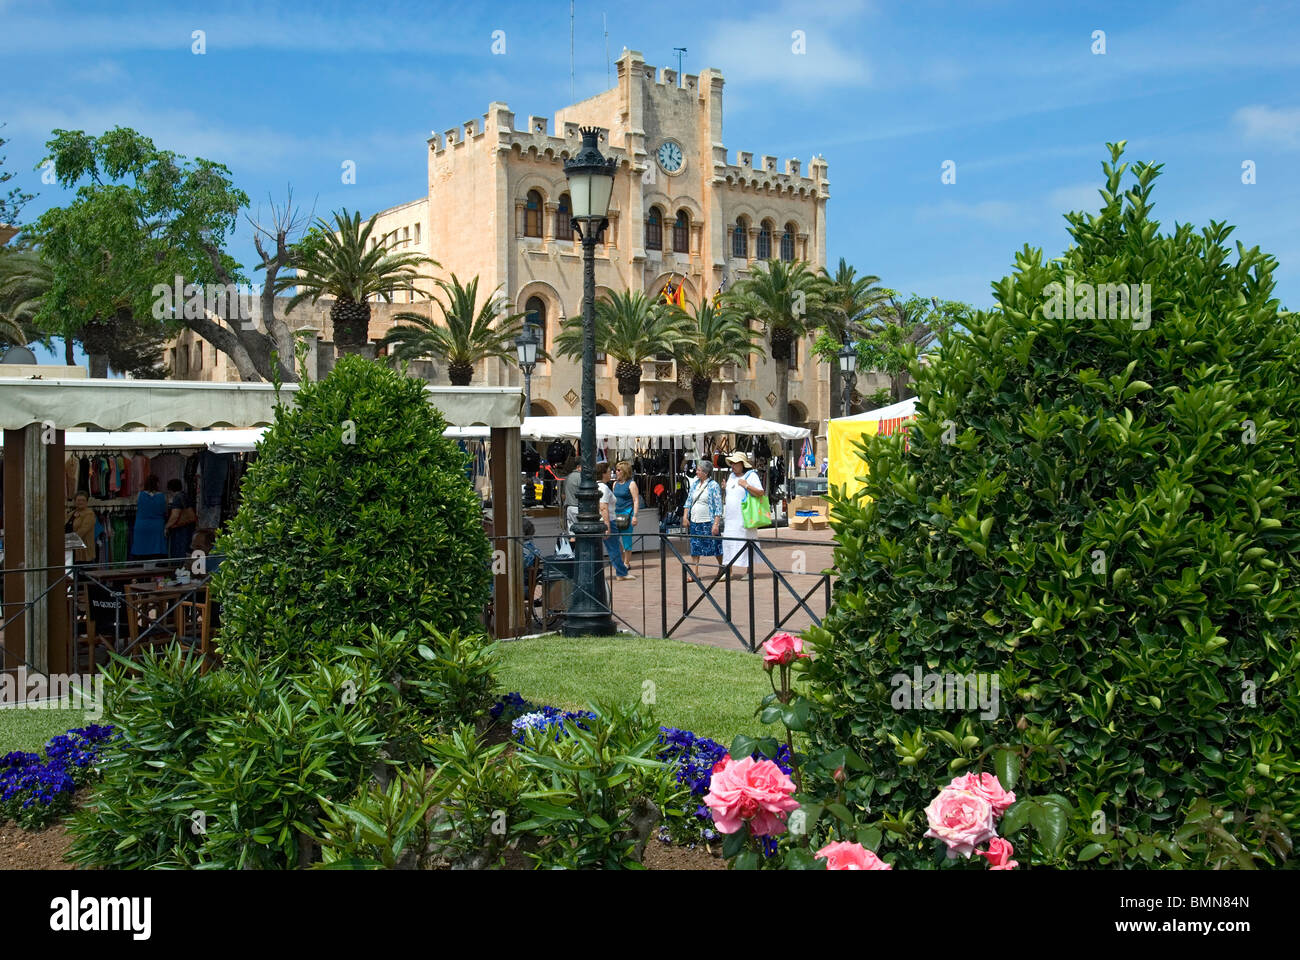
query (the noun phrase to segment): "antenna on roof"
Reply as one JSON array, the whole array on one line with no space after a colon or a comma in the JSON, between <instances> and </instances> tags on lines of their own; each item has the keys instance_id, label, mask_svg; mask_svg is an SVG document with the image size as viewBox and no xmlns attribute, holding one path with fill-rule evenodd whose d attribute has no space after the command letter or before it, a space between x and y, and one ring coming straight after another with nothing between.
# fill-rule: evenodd
<instances>
[{"instance_id":1,"label":"antenna on roof","mask_svg":"<svg viewBox=\"0 0 1300 960\"><path fill-rule=\"evenodd\" d=\"M684 47L675 47L674 50L677 54L678 62L678 83L680 87L682 84L682 59L688 49Z\"/></svg>"},{"instance_id":2,"label":"antenna on roof","mask_svg":"<svg viewBox=\"0 0 1300 960\"><path fill-rule=\"evenodd\" d=\"M571 103L575 95L574 88L574 0L570 0L570 59Z\"/></svg>"},{"instance_id":3,"label":"antenna on roof","mask_svg":"<svg viewBox=\"0 0 1300 960\"><path fill-rule=\"evenodd\" d=\"M605 48L607 64L607 87L612 84L611 71L611 64L609 52L608 36L607 15L602 12L602 18L604 29Z\"/></svg>"}]
</instances>

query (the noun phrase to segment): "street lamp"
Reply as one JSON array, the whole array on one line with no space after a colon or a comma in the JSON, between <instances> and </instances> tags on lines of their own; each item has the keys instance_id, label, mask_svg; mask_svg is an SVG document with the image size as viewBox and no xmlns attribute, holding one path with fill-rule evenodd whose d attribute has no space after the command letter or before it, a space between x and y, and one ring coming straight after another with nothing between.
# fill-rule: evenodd
<instances>
[{"instance_id":1,"label":"street lamp","mask_svg":"<svg viewBox=\"0 0 1300 960\"><path fill-rule=\"evenodd\" d=\"M741 402L738 395L733 395L732 408L733 415L740 415L741 411Z\"/></svg>"},{"instance_id":2,"label":"street lamp","mask_svg":"<svg viewBox=\"0 0 1300 960\"><path fill-rule=\"evenodd\" d=\"M847 417L849 413L851 396L856 383L856 370L857 354L856 343L846 343L838 353L839 366L843 383L842 396L842 415Z\"/></svg>"},{"instance_id":3,"label":"street lamp","mask_svg":"<svg viewBox=\"0 0 1300 960\"><path fill-rule=\"evenodd\" d=\"M525 381L525 416L531 416L531 377L535 369L537 357L537 353L540 340L538 326L530 318L525 321L521 333L515 340L518 364Z\"/></svg>"},{"instance_id":4,"label":"street lamp","mask_svg":"<svg viewBox=\"0 0 1300 960\"><path fill-rule=\"evenodd\" d=\"M582 478L577 492L578 516L572 528L577 542L577 581L563 629L566 636L610 635L615 631L603 579L602 544L606 531L599 514L599 495L595 475L596 430L595 383L595 245L609 222L606 218L611 197L617 159L603 157L598 148L599 128L581 127L582 143L577 155L565 161L564 168L569 187L572 229L579 235L583 249L583 333L581 419Z\"/></svg>"},{"instance_id":5,"label":"street lamp","mask_svg":"<svg viewBox=\"0 0 1300 960\"><path fill-rule=\"evenodd\" d=\"M660 409L661 403L660 399L658 395L654 395L651 402L653 414L658 414Z\"/></svg>"}]
</instances>

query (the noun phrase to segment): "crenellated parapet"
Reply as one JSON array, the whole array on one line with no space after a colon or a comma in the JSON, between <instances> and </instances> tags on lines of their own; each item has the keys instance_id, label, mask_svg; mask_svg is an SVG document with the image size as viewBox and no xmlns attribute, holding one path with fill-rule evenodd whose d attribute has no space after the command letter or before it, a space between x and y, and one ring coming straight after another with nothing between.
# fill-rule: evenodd
<instances>
[{"instance_id":1,"label":"crenellated parapet","mask_svg":"<svg viewBox=\"0 0 1300 960\"><path fill-rule=\"evenodd\" d=\"M505 102L490 103L488 112L440 134L433 132L428 141L430 150L435 157L463 148L472 143L487 143L495 151L518 151L521 155L549 159L566 159L576 153L581 144L580 123L564 122L560 131L552 132L553 123L549 117L529 116L525 128L516 129L516 115ZM623 147L609 146L609 129L599 127L601 152L628 162L627 152Z\"/></svg>"}]
</instances>

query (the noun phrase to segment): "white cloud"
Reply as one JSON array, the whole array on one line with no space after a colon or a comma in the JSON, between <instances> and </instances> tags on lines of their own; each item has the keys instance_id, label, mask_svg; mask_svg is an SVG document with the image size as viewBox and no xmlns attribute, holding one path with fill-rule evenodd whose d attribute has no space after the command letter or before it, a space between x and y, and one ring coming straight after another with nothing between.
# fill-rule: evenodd
<instances>
[{"instance_id":1,"label":"white cloud","mask_svg":"<svg viewBox=\"0 0 1300 960\"><path fill-rule=\"evenodd\" d=\"M1262 105L1254 105L1241 108L1235 112L1233 119L1246 140L1279 146L1285 149L1300 149L1300 108L1278 108Z\"/></svg>"},{"instance_id":2,"label":"white cloud","mask_svg":"<svg viewBox=\"0 0 1300 960\"><path fill-rule=\"evenodd\" d=\"M918 219L971 220L993 226L1010 226L1025 219L1018 205L1006 201L990 200L968 202L952 200L938 204L926 205L917 208Z\"/></svg>"},{"instance_id":3,"label":"white cloud","mask_svg":"<svg viewBox=\"0 0 1300 960\"><path fill-rule=\"evenodd\" d=\"M1051 191L1045 201L1049 214L1062 214L1079 211L1093 213L1100 211L1102 203L1098 183L1082 183L1058 188Z\"/></svg>"},{"instance_id":4,"label":"white cloud","mask_svg":"<svg viewBox=\"0 0 1300 960\"><path fill-rule=\"evenodd\" d=\"M849 2L843 4L792 7L739 20L726 20L716 23L704 45L703 56L696 62L719 68L729 83L769 88L773 85L807 88L851 88L870 86L873 74L865 54L847 48L842 41L845 36L862 36L862 30L845 30L846 22L862 15L864 4Z\"/></svg>"}]
</instances>

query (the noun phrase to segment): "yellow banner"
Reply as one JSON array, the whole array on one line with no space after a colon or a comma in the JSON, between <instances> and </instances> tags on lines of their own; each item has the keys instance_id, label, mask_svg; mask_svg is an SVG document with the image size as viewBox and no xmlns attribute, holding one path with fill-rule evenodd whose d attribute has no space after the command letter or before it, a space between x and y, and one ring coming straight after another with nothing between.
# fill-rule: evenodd
<instances>
[{"instance_id":1,"label":"yellow banner","mask_svg":"<svg viewBox=\"0 0 1300 960\"><path fill-rule=\"evenodd\" d=\"M860 491L864 485L858 477L866 474L869 468L866 462L860 458L853 442L865 436L876 436L880 427L880 421L830 420L828 427L828 480L831 487L843 486L847 497L851 497Z\"/></svg>"}]
</instances>

